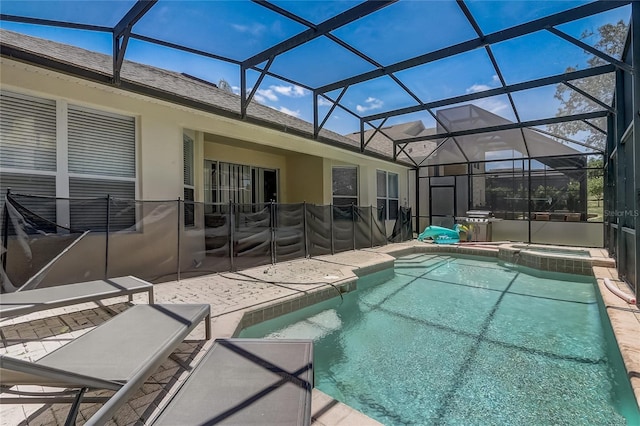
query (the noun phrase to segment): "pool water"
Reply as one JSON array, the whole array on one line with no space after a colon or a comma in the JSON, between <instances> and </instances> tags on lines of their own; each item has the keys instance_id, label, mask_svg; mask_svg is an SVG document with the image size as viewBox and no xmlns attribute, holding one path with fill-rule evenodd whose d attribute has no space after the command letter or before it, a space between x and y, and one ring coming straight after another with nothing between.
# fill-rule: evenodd
<instances>
[{"instance_id":1,"label":"pool water","mask_svg":"<svg viewBox=\"0 0 640 426\"><path fill-rule=\"evenodd\" d=\"M517 248L525 251L529 251L538 253L555 254L560 255L564 255L589 258L591 257L589 251L583 250L576 250L556 248L539 247L523 246L518 246L514 245L513 248Z\"/></svg>"},{"instance_id":2,"label":"pool water","mask_svg":"<svg viewBox=\"0 0 640 426\"><path fill-rule=\"evenodd\" d=\"M640 424L640 415L617 348L607 343L612 337L608 323L601 323L593 278L507 267L491 261L445 255L423 254L398 258L395 270L373 274L360 280L356 291L278 318L245 329L239 337L310 338L314 339L315 387L386 425L458 424L463 425L514 424L564 424L597 425Z\"/></svg>"}]
</instances>

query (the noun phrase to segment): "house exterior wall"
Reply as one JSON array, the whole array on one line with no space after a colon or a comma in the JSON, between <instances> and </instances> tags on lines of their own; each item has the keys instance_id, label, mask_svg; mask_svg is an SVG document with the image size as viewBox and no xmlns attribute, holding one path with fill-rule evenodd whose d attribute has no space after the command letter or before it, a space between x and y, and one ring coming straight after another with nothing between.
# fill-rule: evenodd
<instances>
[{"instance_id":1,"label":"house exterior wall","mask_svg":"<svg viewBox=\"0 0 640 426\"><path fill-rule=\"evenodd\" d=\"M136 198L143 200L157 200L176 199L183 195L182 171L183 165L181 140L184 129L194 130L196 135L195 164L196 201L203 201L203 159L214 159L280 169L280 183L283 202L317 201L328 204L331 200L331 166L336 165L355 165L359 167L360 190L359 199L361 205L375 205L375 169L385 170L400 174L399 190L402 206L407 196L406 167L390 163L293 135L228 118L183 107L87 81L7 59L3 57L0 63L2 89L51 99L66 100L70 103L136 117L138 137L138 161ZM216 143L227 139L235 139L291 152L281 156L257 150L253 151ZM315 185L300 185L300 179L314 181L320 174L320 159L324 159L322 170L322 191ZM292 166L293 162L298 160L311 167L311 174L301 165ZM288 176L289 167L297 171L293 176ZM288 184L289 179L295 179L296 183ZM293 196L287 195L291 188ZM307 188L311 188L307 198Z\"/></svg>"},{"instance_id":2,"label":"house exterior wall","mask_svg":"<svg viewBox=\"0 0 640 426\"><path fill-rule=\"evenodd\" d=\"M288 203L306 202L320 204L330 204L332 196L331 168L335 165L353 164L359 168L359 205L376 205L375 173L378 168L399 174L400 205L405 205L407 197L407 168L279 131L157 100L8 59L0 58L0 81L1 89L133 117L136 121L136 200L176 200L184 197L182 140L185 130L194 141L194 181L196 201L204 201L204 160L209 159L279 169L281 202ZM136 211L139 221L137 231L112 235L109 241L109 275L114 276L130 269L131 250L135 250L138 269L147 264L154 274L146 279L170 275L179 261L184 271L201 259L205 251L203 218L197 209L194 227L184 228L173 203L165 204L146 203ZM103 278L105 236L97 234L89 236L71 250L47 272L46 285ZM235 140L256 144L256 150L230 146L224 141ZM177 250L178 232L181 232L179 254ZM69 271L74 271L73 281L69 281ZM84 260L88 252L93 253L88 261ZM284 154L273 154L274 149Z\"/></svg>"},{"instance_id":3,"label":"house exterior wall","mask_svg":"<svg viewBox=\"0 0 640 426\"><path fill-rule=\"evenodd\" d=\"M285 183L289 202L293 203L306 202L314 204L324 204L324 181L323 177L324 169L324 160L320 157L302 154L293 154L287 157L287 168L288 178Z\"/></svg>"}]
</instances>

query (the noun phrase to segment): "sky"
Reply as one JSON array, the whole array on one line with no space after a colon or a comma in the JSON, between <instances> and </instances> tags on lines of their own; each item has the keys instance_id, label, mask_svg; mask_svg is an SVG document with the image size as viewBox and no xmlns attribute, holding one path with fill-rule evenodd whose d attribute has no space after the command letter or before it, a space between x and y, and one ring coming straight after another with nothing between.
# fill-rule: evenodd
<instances>
[{"instance_id":1,"label":"sky","mask_svg":"<svg viewBox=\"0 0 640 426\"><path fill-rule=\"evenodd\" d=\"M235 60L244 60L308 28L252 2L241 0L190 1L160 0L134 27L133 32L216 54ZM358 49L376 63L384 66L475 38L476 33L454 0L402 0L334 31L332 35ZM394 75L424 102L500 87L501 82L485 50L481 48L463 54L398 72ZM590 54L545 30L494 45L491 48L507 85L562 73L569 67L585 69ZM319 38L276 57L270 70L310 87L318 87L347 77L376 69L375 65L360 58L326 37ZM113 27L136 1L130 0L94 1L67 1L1 0L0 11L6 14ZM223 79L239 94L240 70L237 65L163 47L132 39L127 49L126 59L189 74L216 83ZM485 0L469 0L465 2L485 35L587 3L583 1ZM340 102L354 113L365 116L416 105L416 101L390 77L386 76L348 87ZM308 121L313 122L313 94L305 88L267 76L257 90L254 101ZM110 54L112 53L111 34L1 21L2 28ZM559 103L553 97L555 86L516 93L513 98L522 121L555 116ZM288 1L272 0L274 4L316 24L357 5L357 1ZM593 32L604 23L630 22L630 5L557 27L577 39L585 32ZM342 134L359 131L359 121L345 110L336 109L324 127ZM479 106L513 121L515 115L506 96L498 96L473 102ZM427 127L435 127L435 120L426 112L390 118L386 125L421 119ZM319 103L320 119L330 110L331 102L321 98ZM251 70L247 74L249 91L260 73ZM597 43L597 37L591 36L583 40L589 44ZM326 94L335 100L340 91Z\"/></svg>"}]
</instances>

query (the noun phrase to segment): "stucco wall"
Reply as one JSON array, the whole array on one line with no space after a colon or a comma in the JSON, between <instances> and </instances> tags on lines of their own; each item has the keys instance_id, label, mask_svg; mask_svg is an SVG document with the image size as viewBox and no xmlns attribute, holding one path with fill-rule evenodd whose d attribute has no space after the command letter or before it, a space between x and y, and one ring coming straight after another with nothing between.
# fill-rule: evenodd
<instances>
[{"instance_id":1,"label":"stucco wall","mask_svg":"<svg viewBox=\"0 0 640 426\"><path fill-rule=\"evenodd\" d=\"M213 137L215 142L234 139L289 151L294 155L300 154L325 158L322 194L323 202L328 203L331 197L331 185L330 164L352 164L362 166L360 202L365 205L375 204L375 168L392 171L400 175L401 205L407 192L406 173L407 168L289 134L240 121L194 110L135 94L2 58L0 64L2 89L53 99L63 99L73 104L82 105L101 110L138 117L138 181L137 198L143 200L176 199L182 196L182 129L191 129ZM269 155L259 151L251 152L247 151L241 153L252 160L237 163L279 168L281 191L286 202L300 201L300 188L286 183L287 171L293 161L287 158ZM196 136L196 161L195 166L197 199L201 201L203 196L202 187L203 162L199 161L199 151L207 159L221 159L224 154L229 162L242 156L239 149L236 154L219 146L213 153L207 142L200 148ZM314 178L318 177L319 161L313 159ZM284 195L292 188L296 196L290 199ZM313 193L314 198L320 199L316 188Z\"/></svg>"},{"instance_id":2,"label":"stucco wall","mask_svg":"<svg viewBox=\"0 0 640 426\"><path fill-rule=\"evenodd\" d=\"M323 173L323 159L320 157L301 154L295 154L287 157L287 164L288 178L286 182L286 186L288 194L288 202L293 203L306 202L314 204L323 204L324 200Z\"/></svg>"}]
</instances>

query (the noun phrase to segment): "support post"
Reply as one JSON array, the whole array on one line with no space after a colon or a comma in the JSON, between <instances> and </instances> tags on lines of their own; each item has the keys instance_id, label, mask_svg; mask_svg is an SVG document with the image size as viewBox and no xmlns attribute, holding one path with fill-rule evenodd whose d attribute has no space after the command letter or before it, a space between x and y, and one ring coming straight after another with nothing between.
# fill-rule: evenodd
<instances>
[{"instance_id":1,"label":"support post","mask_svg":"<svg viewBox=\"0 0 640 426\"><path fill-rule=\"evenodd\" d=\"M231 200L229 203L229 246L230 266L230 270L233 271L235 270L234 261L234 229L235 225L234 206Z\"/></svg>"},{"instance_id":2,"label":"support post","mask_svg":"<svg viewBox=\"0 0 640 426\"><path fill-rule=\"evenodd\" d=\"M272 265L275 265L277 261L276 254L276 240L275 217L275 204L272 199L270 202L270 223L271 253L271 259Z\"/></svg>"},{"instance_id":3,"label":"support post","mask_svg":"<svg viewBox=\"0 0 640 426\"><path fill-rule=\"evenodd\" d=\"M308 240L307 216L307 204L305 200L303 203L303 228L304 244L304 248L305 258L309 258L310 257L309 253Z\"/></svg>"},{"instance_id":4,"label":"support post","mask_svg":"<svg viewBox=\"0 0 640 426\"><path fill-rule=\"evenodd\" d=\"M531 175L531 159L528 159L528 195L527 199L528 209L528 243L531 243L532 226L531 221L532 223L532 205L531 194L532 190Z\"/></svg>"},{"instance_id":5,"label":"support post","mask_svg":"<svg viewBox=\"0 0 640 426\"><path fill-rule=\"evenodd\" d=\"M352 201L351 205L351 209L352 229L352 239L353 249L355 252L356 248L356 231L355 210L355 205Z\"/></svg>"},{"instance_id":6,"label":"support post","mask_svg":"<svg viewBox=\"0 0 640 426\"><path fill-rule=\"evenodd\" d=\"M634 160L634 192L635 200L634 205L635 253L634 259L635 263L635 283L633 283L636 297L640 292L640 52L640 3L635 0L632 4L631 33L632 38L629 52L634 72L631 76L633 98L632 102L633 108L633 138L630 142L633 144ZM640 307L640 300L636 303Z\"/></svg>"},{"instance_id":7,"label":"support post","mask_svg":"<svg viewBox=\"0 0 640 426\"><path fill-rule=\"evenodd\" d=\"M105 261L104 280L108 279L109 255L109 246L110 224L110 212L111 198L110 194L107 194L107 199L106 220L106 224L105 247Z\"/></svg>"},{"instance_id":8,"label":"support post","mask_svg":"<svg viewBox=\"0 0 640 426\"><path fill-rule=\"evenodd\" d=\"M370 247L372 248L374 247L373 238L373 219L374 221L373 212L373 206L371 205L369 210L370 212L370 219L369 217L370 223Z\"/></svg>"},{"instance_id":9,"label":"support post","mask_svg":"<svg viewBox=\"0 0 640 426\"><path fill-rule=\"evenodd\" d=\"M5 199L5 203L3 207L3 211L2 234L3 240L2 242L4 249L0 255L1 257L1 261L3 269L6 274L6 270L8 247L8 236L9 214L7 204L11 189L7 187L7 191Z\"/></svg>"},{"instance_id":10,"label":"support post","mask_svg":"<svg viewBox=\"0 0 640 426\"><path fill-rule=\"evenodd\" d=\"M178 202L178 206L177 235L177 281L180 281L181 275L181 268L180 266L181 258L180 254L181 250L181 214L183 214L181 206L184 204L181 201L181 197L178 197L177 204Z\"/></svg>"},{"instance_id":11,"label":"support post","mask_svg":"<svg viewBox=\"0 0 640 426\"><path fill-rule=\"evenodd\" d=\"M618 213L625 211L624 187L623 183L628 172L625 166L626 163L624 153L625 147L621 143L623 135L626 129L625 122L625 96L624 73L622 70L617 70L615 74L615 97L616 117L615 121L614 132L616 155L616 174L615 179L616 183L615 190L616 194L615 213L614 220L617 225L616 234L616 265L619 276L618 278L622 278L625 274L628 268L626 264L626 253L624 240L625 236L623 231L624 219Z\"/></svg>"},{"instance_id":12,"label":"support post","mask_svg":"<svg viewBox=\"0 0 640 426\"><path fill-rule=\"evenodd\" d=\"M334 214L333 208L333 204L329 204L330 222L330 236L331 236L330 240L330 244L331 254L335 254L334 241L334 226L333 222L334 222L333 218Z\"/></svg>"},{"instance_id":13,"label":"support post","mask_svg":"<svg viewBox=\"0 0 640 426\"><path fill-rule=\"evenodd\" d=\"M420 214L420 173L421 167L416 169L416 175L415 180L416 178L415 189L415 197L416 217L415 231L418 235L421 233L419 220Z\"/></svg>"}]
</instances>

